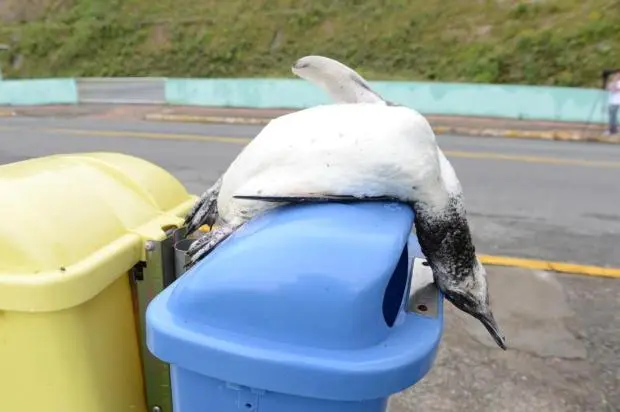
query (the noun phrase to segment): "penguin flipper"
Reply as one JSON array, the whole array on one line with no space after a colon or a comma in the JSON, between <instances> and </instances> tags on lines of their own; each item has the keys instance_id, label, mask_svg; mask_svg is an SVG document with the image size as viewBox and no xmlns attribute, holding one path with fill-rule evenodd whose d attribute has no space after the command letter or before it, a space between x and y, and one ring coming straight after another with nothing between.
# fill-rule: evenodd
<instances>
[{"instance_id":1,"label":"penguin flipper","mask_svg":"<svg viewBox=\"0 0 620 412\"><path fill-rule=\"evenodd\" d=\"M314 203L337 202L343 203L366 202L374 201L377 202L400 202L402 201L394 197L386 196L364 196L344 195L322 194L304 194L302 195L238 195L232 196L236 199L249 200L256 200L268 202L291 203L291 204L304 203Z\"/></svg>"}]
</instances>

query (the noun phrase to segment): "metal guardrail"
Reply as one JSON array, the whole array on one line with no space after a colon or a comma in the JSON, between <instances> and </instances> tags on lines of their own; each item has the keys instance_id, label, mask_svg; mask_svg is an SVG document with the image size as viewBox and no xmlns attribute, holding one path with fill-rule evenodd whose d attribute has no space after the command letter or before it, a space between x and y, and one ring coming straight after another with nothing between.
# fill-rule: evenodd
<instances>
[{"instance_id":1,"label":"metal guardrail","mask_svg":"<svg viewBox=\"0 0 620 412\"><path fill-rule=\"evenodd\" d=\"M79 103L129 104L166 104L165 91L166 78L126 77L124 78L77 78L78 98Z\"/></svg>"}]
</instances>

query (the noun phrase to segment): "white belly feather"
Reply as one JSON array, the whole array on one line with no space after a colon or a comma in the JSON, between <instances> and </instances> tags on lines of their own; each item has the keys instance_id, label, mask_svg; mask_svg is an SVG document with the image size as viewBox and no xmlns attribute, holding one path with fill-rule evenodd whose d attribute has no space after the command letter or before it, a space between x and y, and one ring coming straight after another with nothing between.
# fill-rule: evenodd
<instances>
[{"instance_id":1,"label":"white belly feather","mask_svg":"<svg viewBox=\"0 0 620 412\"><path fill-rule=\"evenodd\" d=\"M242 210L251 215L278 205L265 202L232 199L233 195L276 195L335 194L377 196L391 196L406 200L428 196L434 197L433 204L441 203L446 190L433 190L433 183L443 186L440 175L440 158L433 131L424 117L410 108L367 104L339 104L314 107L289 114L273 120L256 136L231 164L224 176L218 200L219 214L227 221Z\"/></svg>"}]
</instances>

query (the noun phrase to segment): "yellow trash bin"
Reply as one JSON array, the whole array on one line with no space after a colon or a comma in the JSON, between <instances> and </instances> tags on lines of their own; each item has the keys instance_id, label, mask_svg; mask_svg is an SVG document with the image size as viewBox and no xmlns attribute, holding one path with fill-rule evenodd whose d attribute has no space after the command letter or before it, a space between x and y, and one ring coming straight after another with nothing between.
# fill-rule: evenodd
<instances>
[{"instance_id":1,"label":"yellow trash bin","mask_svg":"<svg viewBox=\"0 0 620 412\"><path fill-rule=\"evenodd\" d=\"M145 258L145 241L165 238L164 228L182 224L182 218L195 200L176 179L159 167L135 157L112 153L89 153L51 156L0 166L0 412L147 412L147 406L142 368L139 323L130 273Z\"/></svg>"}]
</instances>

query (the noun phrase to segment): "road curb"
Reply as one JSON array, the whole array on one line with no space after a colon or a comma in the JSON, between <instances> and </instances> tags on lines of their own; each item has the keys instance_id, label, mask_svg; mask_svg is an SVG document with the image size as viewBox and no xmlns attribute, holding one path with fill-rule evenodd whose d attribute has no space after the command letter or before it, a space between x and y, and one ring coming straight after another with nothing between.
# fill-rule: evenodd
<instances>
[{"instance_id":1,"label":"road curb","mask_svg":"<svg viewBox=\"0 0 620 412\"><path fill-rule=\"evenodd\" d=\"M533 270L539 270L586 276L613 278L620 278L620 268L611 268L576 264L563 262L518 258L504 256L482 255L478 255L481 263L493 266L502 266L515 267Z\"/></svg>"},{"instance_id":2,"label":"road curb","mask_svg":"<svg viewBox=\"0 0 620 412\"><path fill-rule=\"evenodd\" d=\"M559 130L548 130L550 131L479 128L443 126L436 126L432 128L436 134L456 134L476 136L503 137L508 138L531 139L557 141L569 141L592 142L619 144L620 140L606 136L584 136L578 132ZM152 113L145 116L145 120L177 122L210 123L230 124L253 125L266 125L272 119L268 118L259 118L237 117L213 116L184 115Z\"/></svg>"},{"instance_id":3,"label":"road curb","mask_svg":"<svg viewBox=\"0 0 620 412\"><path fill-rule=\"evenodd\" d=\"M179 122L211 123L236 124L240 124L257 125L255 124L266 125L272 119L268 118L257 118L235 117L212 116L177 115L153 113L145 116L146 121L147 120Z\"/></svg>"},{"instance_id":4,"label":"road curb","mask_svg":"<svg viewBox=\"0 0 620 412\"><path fill-rule=\"evenodd\" d=\"M0 117L12 117L16 115L17 114L13 111L5 110L0 110Z\"/></svg>"}]
</instances>

